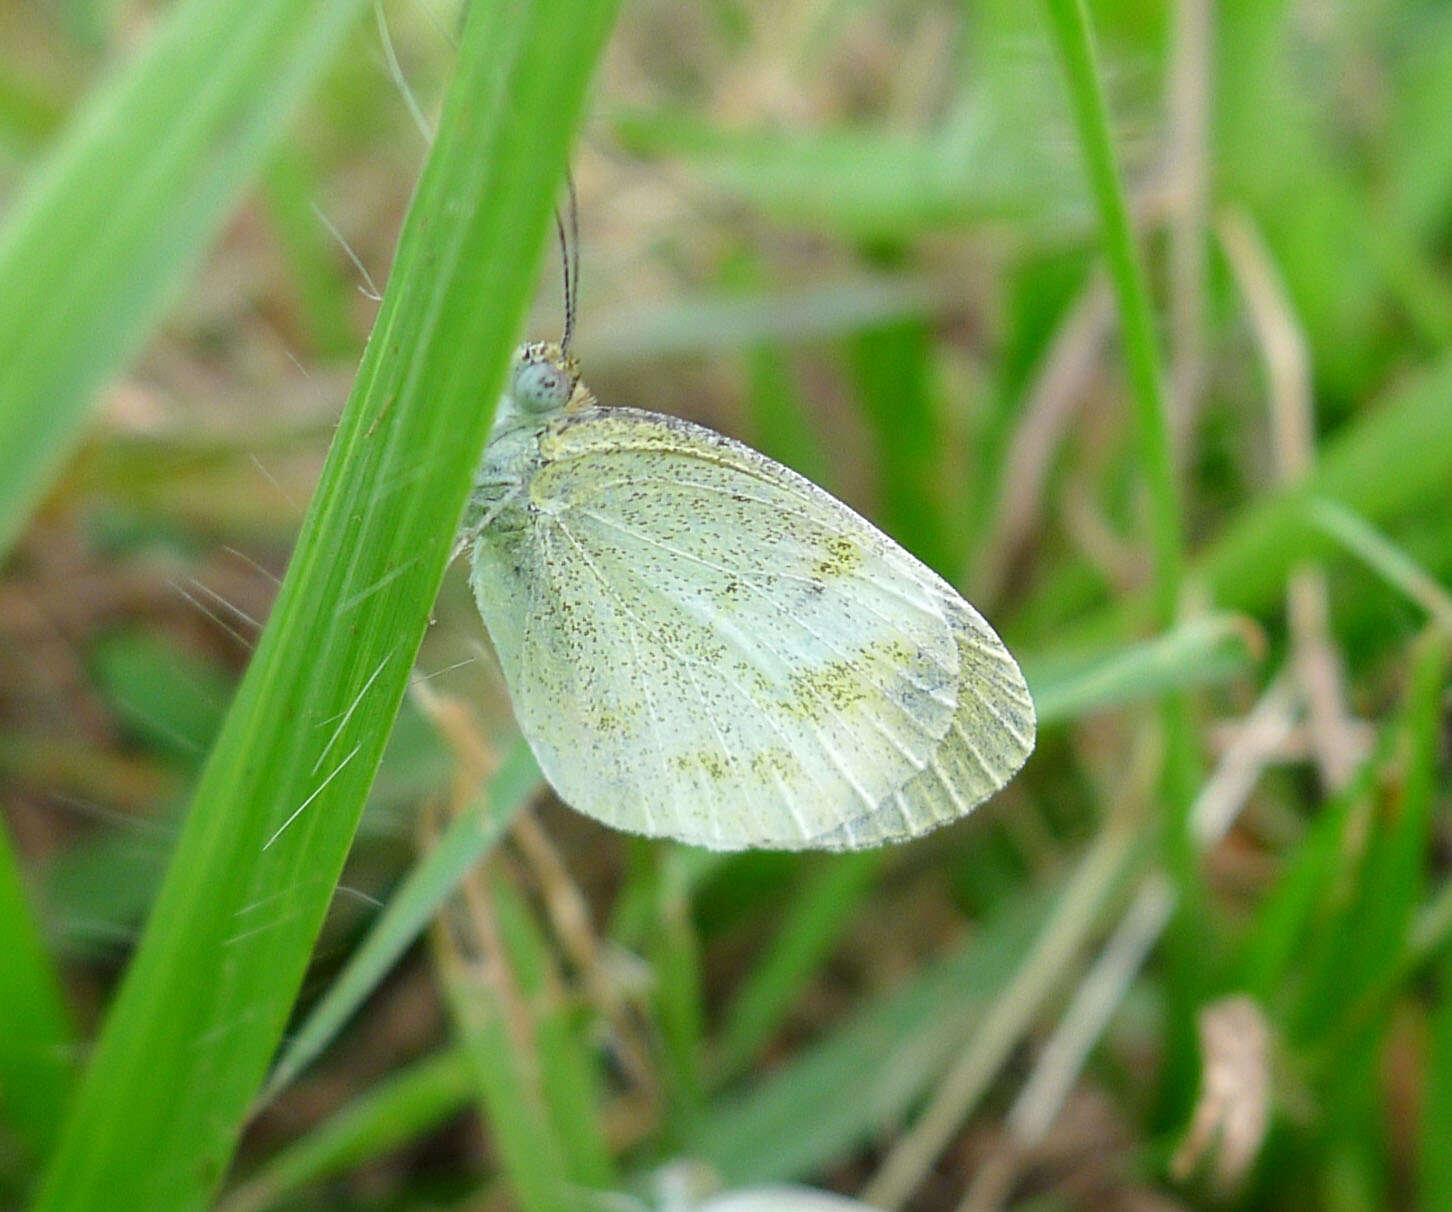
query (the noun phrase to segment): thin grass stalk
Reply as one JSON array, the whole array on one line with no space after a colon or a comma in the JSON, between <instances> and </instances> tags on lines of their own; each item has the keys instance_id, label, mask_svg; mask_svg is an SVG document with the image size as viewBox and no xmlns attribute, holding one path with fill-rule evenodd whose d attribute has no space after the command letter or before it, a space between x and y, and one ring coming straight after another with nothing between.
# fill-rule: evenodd
<instances>
[{"instance_id":1,"label":"thin grass stalk","mask_svg":"<svg viewBox=\"0 0 1452 1212\"><path fill-rule=\"evenodd\" d=\"M1167 631L1179 612L1184 566L1183 537L1167 398L1145 276L1137 251L1115 153L1085 0L1045 0L1058 52L1063 65L1089 183L1099 214L1104 251L1118 306L1135 422L1137 451L1146 481L1153 570L1151 597L1155 624ZM1161 705L1165 741L1164 790L1169 810L1164 836L1168 865L1179 887L1179 909L1170 960L1173 969L1167 1090L1184 1098L1192 1080L1194 1038L1190 1010L1200 978L1203 949L1198 936L1204 917L1197 858L1189 814L1199 776L1187 697L1171 693Z\"/></svg>"},{"instance_id":2,"label":"thin grass stalk","mask_svg":"<svg viewBox=\"0 0 1452 1212\"><path fill-rule=\"evenodd\" d=\"M345 1171L413 1141L466 1106L475 1087L463 1048L455 1047L439 1051L390 1074L356 1096L328 1118L286 1146L222 1198L215 1212L264 1212L298 1189Z\"/></svg>"},{"instance_id":3,"label":"thin grass stalk","mask_svg":"<svg viewBox=\"0 0 1452 1212\"><path fill-rule=\"evenodd\" d=\"M1092 34L1084 0L1045 0L1066 78L1086 171L1100 219L1103 248L1118 305L1136 427L1138 450L1149 495L1149 523L1154 570L1154 597L1157 622L1166 629L1177 615L1183 571L1183 545L1179 500L1172 455L1168 406L1147 285L1135 243L1112 140L1106 104L1100 85Z\"/></svg>"}]
</instances>

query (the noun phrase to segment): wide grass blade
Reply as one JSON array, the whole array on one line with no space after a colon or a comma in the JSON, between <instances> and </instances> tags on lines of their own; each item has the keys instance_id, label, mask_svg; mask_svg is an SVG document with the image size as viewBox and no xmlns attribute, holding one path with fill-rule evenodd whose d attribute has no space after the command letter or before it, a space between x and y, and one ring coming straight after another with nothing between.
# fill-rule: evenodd
<instances>
[{"instance_id":1,"label":"wide grass blade","mask_svg":"<svg viewBox=\"0 0 1452 1212\"><path fill-rule=\"evenodd\" d=\"M907 275L861 274L824 284L796 289L744 289L673 298L668 304L648 303L594 321L580 337L580 357L594 375L618 371L647 361L739 350L766 342L783 347L849 336L865 328L951 311L961 298L954 283Z\"/></svg>"},{"instance_id":2,"label":"wide grass blade","mask_svg":"<svg viewBox=\"0 0 1452 1212\"><path fill-rule=\"evenodd\" d=\"M97 389L130 357L184 280L267 149L316 78L361 6L359 0L187 0L174 8L142 54L95 94L14 206L0 238L0 553L4 554L80 433Z\"/></svg>"},{"instance_id":3,"label":"wide grass blade","mask_svg":"<svg viewBox=\"0 0 1452 1212\"><path fill-rule=\"evenodd\" d=\"M436 142L409 213L380 315L271 618L205 769L145 936L111 1013L43 1188L42 1209L199 1207L220 1178L296 994L421 639L537 268L548 217L590 73L614 9L573 0L499 1L472 9Z\"/></svg>"},{"instance_id":4,"label":"wide grass blade","mask_svg":"<svg viewBox=\"0 0 1452 1212\"><path fill-rule=\"evenodd\" d=\"M0 1124L14 1132L37 1156L46 1153L58 1132L71 1081L73 1030L66 1011L59 977L50 962L29 903L6 830L0 820Z\"/></svg>"},{"instance_id":5,"label":"wide grass blade","mask_svg":"<svg viewBox=\"0 0 1452 1212\"><path fill-rule=\"evenodd\" d=\"M1223 680L1250 667L1257 634L1245 619L1229 614L1215 614L1188 620L1166 633L1100 656L1093 661L1025 658L1024 666L1040 727L1073 721L1092 713L1154 699L1171 692Z\"/></svg>"},{"instance_id":6,"label":"wide grass blade","mask_svg":"<svg viewBox=\"0 0 1452 1212\"><path fill-rule=\"evenodd\" d=\"M712 188L791 222L824 227L855 238L886 240L910 238L932 230L1008 219L1049 228L1052 222L1075 218L1078 197L1052 160L1042 155L1043 143L1022 139L977 122L929 135L835 127L803 133L768 129L730 130L676 114L622 113L615 120L615 133L624 145L644 155L677 155L697 167Z\"/></svg>"}]
</instances>

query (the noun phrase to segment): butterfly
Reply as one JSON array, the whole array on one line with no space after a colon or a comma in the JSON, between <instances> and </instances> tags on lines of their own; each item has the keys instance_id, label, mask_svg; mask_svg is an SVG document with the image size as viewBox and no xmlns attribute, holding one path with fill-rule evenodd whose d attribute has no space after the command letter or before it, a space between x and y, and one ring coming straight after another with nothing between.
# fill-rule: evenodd
<instances>
[{"instance_id":1,"label":"butterfly","mask_svg":"<svg viewBox=\"0 0 1452 1212\"><path fill-rule=\"evenodd\" d=\"M1034 747L1034 706L1019 667L990 626L950 585L860 515L805 478L742 443L677 417L596 403L563 343L533 343L518 350L465 511L462 546L471 552L471 585L506 679L517 719L547 780L567 804L619 829L720 849L856 849L912 838L963 816L1009 781Z\"/></svg>"}]
</instances>

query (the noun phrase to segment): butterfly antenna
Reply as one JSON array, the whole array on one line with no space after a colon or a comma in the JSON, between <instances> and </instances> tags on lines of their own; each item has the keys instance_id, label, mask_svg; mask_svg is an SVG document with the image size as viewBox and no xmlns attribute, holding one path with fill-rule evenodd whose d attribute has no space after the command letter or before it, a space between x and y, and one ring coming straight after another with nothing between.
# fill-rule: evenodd
<instances>
[{"instance_id":1,"label":"butterfly antenna","mask_svg":"<svg viewBox=\"0 0 1452 1212\"><path fill-rule=\"evenodd\" d=\"M573 267L571 278L571 296L569 310L569 319L572 332L578 315L578 302L581 271L581 260L577 196L572 174L566 174L569 205Z\"/></svg>"},{"instance_id":2,"label":"butterfly antenna","mask_svg":"<svg viewBox=\"0 0 1452 1212\"><path fill-rule=\"evenodd\" d=\"M556 227L562 262L564 314L564 329L561 345L562 352L568 354L574 331L578 302L578 284L580 271L578 213L577 198L572 175L566 170L566 180L568 195L568 231L564 218L558 209L555 213Z\"/></svg>"},{"instance_id":3,"label":"butterfly antenna","mask_svg":"<svg viewBox=\"0 0 1452 1212\"><path fill-rule=\"evenodd\" d=\"M561 344L562 351L568 354L568 349L573 333L573 327L570 253L566 227L558 207L555 212L555 225L560 250L563 281L564 328Z\"/></svg>"}]
</instances>

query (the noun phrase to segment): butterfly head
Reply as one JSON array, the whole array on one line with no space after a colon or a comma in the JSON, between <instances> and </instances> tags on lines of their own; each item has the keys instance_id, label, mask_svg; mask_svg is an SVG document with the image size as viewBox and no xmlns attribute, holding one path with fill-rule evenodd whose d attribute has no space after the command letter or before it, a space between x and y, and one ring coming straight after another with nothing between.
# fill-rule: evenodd
<instances>
[{"instance_id":1,"label":"butterfly head","mask_svg":"<svg viewBox=\"0 0 1452 1212\"><path fill-rule=\"evenodd\" d=\"M572 399L581 380L577 359L563 351L559 343L538 342L524 345L516 352L511 378L510 396L521 413L539 416L562 410Z\"/></svg>"}]
</instances>

